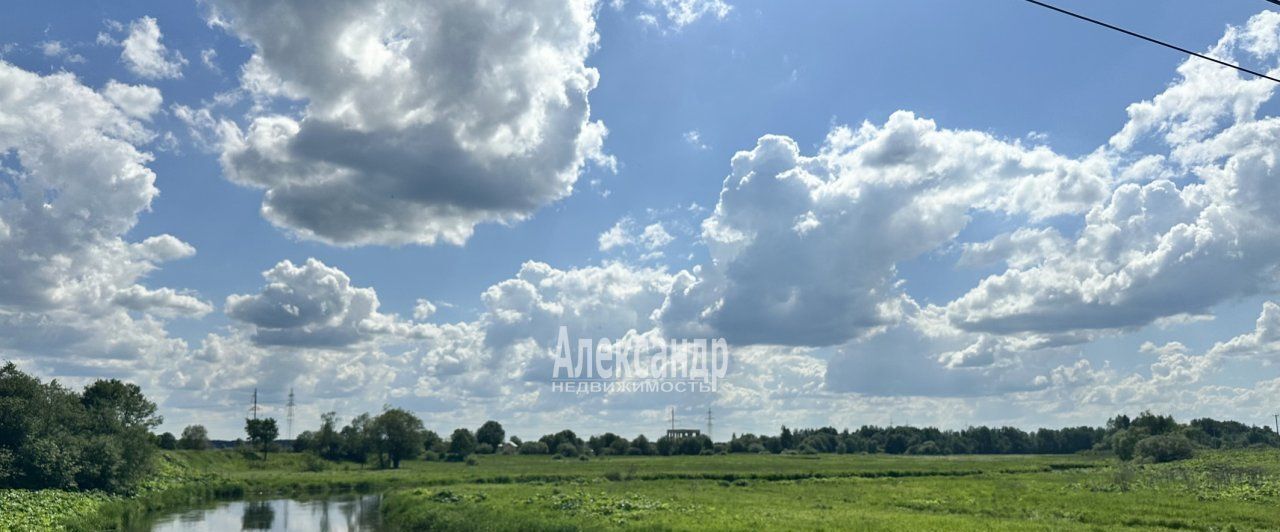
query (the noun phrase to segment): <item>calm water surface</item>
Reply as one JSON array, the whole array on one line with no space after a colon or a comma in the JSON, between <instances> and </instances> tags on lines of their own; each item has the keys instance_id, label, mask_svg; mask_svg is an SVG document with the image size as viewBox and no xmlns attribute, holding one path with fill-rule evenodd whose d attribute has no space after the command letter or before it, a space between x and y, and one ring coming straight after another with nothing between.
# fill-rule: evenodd
<instances>
[{"instance_id":1,"label":"calm water surface","mask_svg":"<svg viewBox=\"0 0 1280 532\"><path fill-rule=\"evenodd\" d=\"M331 532L356 531L364 532L380 530L380 495L342 495L325 498L300 500L287 499L223 502L208 507L158 515L148 522L139 524L135 531L167 532L188 531L233 531L237 530Z\"/></svg>"}]
</instances>

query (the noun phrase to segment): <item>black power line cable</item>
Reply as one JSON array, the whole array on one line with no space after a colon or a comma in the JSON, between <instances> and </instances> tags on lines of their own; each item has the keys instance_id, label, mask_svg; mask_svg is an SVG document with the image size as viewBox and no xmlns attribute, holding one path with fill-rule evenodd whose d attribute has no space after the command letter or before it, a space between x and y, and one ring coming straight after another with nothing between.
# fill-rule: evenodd
<instances>
[{"instance_id":1,"label":"black power line cable","mask_svg":"<svg viewBox=\"0 0 1280 532\"><path fill-rule=\"evenodd\" d=\"M1202 54L1150 37L1104 22L1051 5L1037 0L1024 0L1030 3L1082 20L1163 46L1172 49L1256 76L1280 83L1280 79L1237 65L1230 63ZM1280 0L1268 0L1266 1L1280 5Z\"/></svg>"}]
</instances>

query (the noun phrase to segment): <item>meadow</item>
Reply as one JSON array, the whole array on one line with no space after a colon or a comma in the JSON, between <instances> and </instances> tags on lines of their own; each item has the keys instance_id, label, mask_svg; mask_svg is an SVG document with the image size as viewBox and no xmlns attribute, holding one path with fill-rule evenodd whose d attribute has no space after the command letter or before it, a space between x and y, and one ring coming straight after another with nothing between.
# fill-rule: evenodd
<instances>
[{"instance_id":1,"label":"meadow","mask_svg":"<svg viewBox=\"0 0 1280 532\"><path fill-rule=\"evenodd\" d=\"M52 490L0 492L0 528L12 530L92 530L122 528L148 512L176 509L220 498L251 498L353 491L386 493L382 509L389 530L757 529L761 528L897 530L1027 530L1104 529L1280 530L1280 452L1273 450L1203 451L1194 459L1164 464L1129 464L1097 455L999 456L782 455L735 454L710 456L626 457L554 460L546 456L480 456L475 464L407 460L400 470L365 469L355 464L319 462L299 453L272 454L265 461L229 451L181 451L161 453L160 473L139 494L129 497Z\"/></svg>"}]
</instances>

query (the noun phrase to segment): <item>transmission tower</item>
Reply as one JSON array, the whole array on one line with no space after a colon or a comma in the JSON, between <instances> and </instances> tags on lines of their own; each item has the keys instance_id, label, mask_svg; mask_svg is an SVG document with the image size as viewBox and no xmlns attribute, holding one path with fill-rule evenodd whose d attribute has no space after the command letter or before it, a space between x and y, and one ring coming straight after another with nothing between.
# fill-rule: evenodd
<instances>
[{"instance_id":1,"label":"transmission tower","mask_svg":"<svg viewBox=\"0 0 1280 532\"><path fill-rule=\"evenodd\" d=\"M252 413L253 419L257 420L258 414L258 392L256 387L253 392L253 398Z\"/></svg>"},{"instance_id":2,"label":"transmission tower","mask_svg":"<svg viewBox=\"0 0 1280 532\"><path fill-rule=\"evenodd\" d=\"M673 432L675 429L675 408L671 406L670 415L670 427Z\"/></svg>"},{"instance_id":3,"label":"transmission tower","mask_svg":"<svg viewBox=\"0 0 1280 532\"><path fill-rule=\"evenodd\" d=\"M287 439L292 439L292 428L294 417L294 410L295 402L293 389L291 388L288 395L287 406Z\"/></svg>"},{"instance_id":4,"label":"transmission tower","mask_svg":"<svg viewBox=\"0 0 1280 532\"><path fill-rule=\"evenodd\" d=\"M710 440L712 438L712 434L713 420L712 412L710 408L708 408L707 413L707 436Z\"/></svg>"}]
</instances>

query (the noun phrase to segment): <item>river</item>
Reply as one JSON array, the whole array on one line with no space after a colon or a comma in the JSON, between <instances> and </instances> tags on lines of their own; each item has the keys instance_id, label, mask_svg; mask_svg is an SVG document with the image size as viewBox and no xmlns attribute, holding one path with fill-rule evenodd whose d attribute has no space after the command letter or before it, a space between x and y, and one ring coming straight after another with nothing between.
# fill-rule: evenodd
<instances>
[{"instance_id":1,"label":"river","mask_svg":"<svg viewBox=\"0 0 1280 532\"><path fill-rule=\"evenodd\" d=\"M134 532L178 532L254 530L258 531L355 532L381 531L380 509L381 495L356 495L346 494L322 498L249 500L212 503L208 506L158 514L130 528Z\"/></svg>"}]
</instances>

